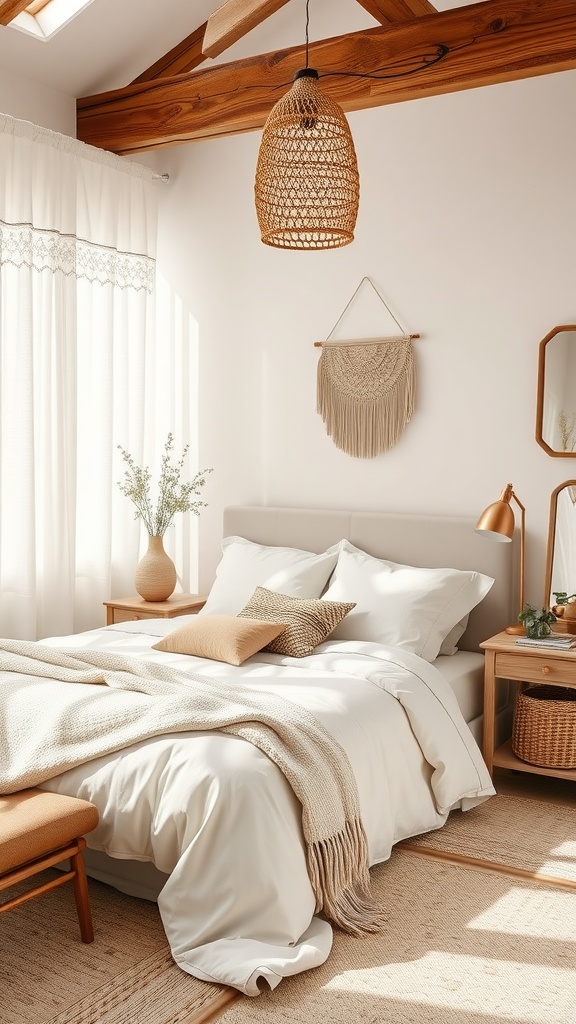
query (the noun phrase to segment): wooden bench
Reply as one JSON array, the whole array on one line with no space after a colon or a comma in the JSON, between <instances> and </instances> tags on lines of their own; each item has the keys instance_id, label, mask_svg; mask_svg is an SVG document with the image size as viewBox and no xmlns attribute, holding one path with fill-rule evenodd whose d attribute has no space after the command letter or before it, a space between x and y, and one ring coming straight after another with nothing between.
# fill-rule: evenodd
<instances>
[{"instance_id":1,"label":"wooden bench","mask_svg":"<svg viewBox=\"0 0 576 1024\"><path fill-rule=\"evenodd\" d=\"M73 885L82 942L93 942L94 936L83 853L86 843L83 835L96 827L99 817L97 808L89 801L37 789L28 789L12 794L0 796L0 892L66 859L70 860L70 869L57 877L44 882L0 904L0 913L18 906L71 880Z\"/></svg>"}]
</instances>

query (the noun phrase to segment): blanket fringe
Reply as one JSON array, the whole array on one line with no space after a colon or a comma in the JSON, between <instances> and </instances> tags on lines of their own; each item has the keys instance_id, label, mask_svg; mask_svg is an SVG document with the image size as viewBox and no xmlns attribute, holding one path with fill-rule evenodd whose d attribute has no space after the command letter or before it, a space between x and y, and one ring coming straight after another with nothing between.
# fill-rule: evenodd
<instances>
[{"instance_id":1,"label":"blanket fringe","mask_svg":"<svg viewBox=\"0 0 576 1024\"><path fill-rule=\"evenodd\" d=\"M371 891L366 838L361 821L357 818L346 822L342 832L310 844L308 848L308 867L310 879L316 898L316 912L322 911L331 922L347 933L356 936L380 930L384 922L384 910L375 903Z\"/></svg>"}]
</instances>

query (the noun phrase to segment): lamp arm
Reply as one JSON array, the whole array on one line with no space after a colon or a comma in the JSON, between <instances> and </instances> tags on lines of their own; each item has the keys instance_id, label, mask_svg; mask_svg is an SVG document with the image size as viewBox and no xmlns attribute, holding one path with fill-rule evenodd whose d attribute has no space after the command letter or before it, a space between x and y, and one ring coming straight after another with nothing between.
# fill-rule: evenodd
<instances>
[{"instance_id":1,"label":"lamp arm","mask_svg":"<svg viewBox=\"0 0 576 1024\"><path fill-rule=\"evenodd\" d=\"M511 489L511 497L513 497L521 511L520 536L520 593L519 597L520 601L520 611L524 610L525 598L525 507L517 497L515 492Z\"/></svg>"}]
</instances>

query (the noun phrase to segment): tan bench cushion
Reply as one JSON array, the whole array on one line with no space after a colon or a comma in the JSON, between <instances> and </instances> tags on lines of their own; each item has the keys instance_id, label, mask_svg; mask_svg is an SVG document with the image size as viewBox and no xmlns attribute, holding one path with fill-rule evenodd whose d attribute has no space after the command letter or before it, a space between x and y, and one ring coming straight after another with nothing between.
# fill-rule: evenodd
<instances>
[{"instance_id":1,"label":"tan bench cushion","mask_svg":"<svg viewBox=\"0 0 576 1024\"><path fill-rule=\"evenodd\" d=\"M97 808L90 802L77 798L36 789L28 789L17 793L0 796L0 875L12 869L68 844L96 827L99 817Z\"/></svg>"}]
</instances>

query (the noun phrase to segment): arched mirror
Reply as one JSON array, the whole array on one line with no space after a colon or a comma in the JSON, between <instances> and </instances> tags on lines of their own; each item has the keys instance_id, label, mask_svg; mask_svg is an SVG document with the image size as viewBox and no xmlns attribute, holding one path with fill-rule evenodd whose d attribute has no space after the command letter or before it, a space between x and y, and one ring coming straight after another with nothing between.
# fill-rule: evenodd
<instances>
[{"instance_id":1,"label":"arched mirror","mask_svg":"<svg viewBox=\"0 0 576 1024\"><path fill-rule=\"evenodd\" d=\"M544 602L545 606L558 606L557 613L561 619L571 618L573 628L568 631L576 633L576 602L566 603L568 599L576 594L576 480L568 480L558 486L551 494L549 528L545 580L545 593Z\"/></svg>"},{"instance_id":2,"label":"arched mirror","mask_svg":"<svg viewBox=\"0 0 576 1024\"><path fill-rule=\"evenodd\" d=\"M576 325L562 325L556 327L540 342L539 351L536 432L536 440L547 453L554 457L576 457Z\"/></svg>"}]
</instances>

